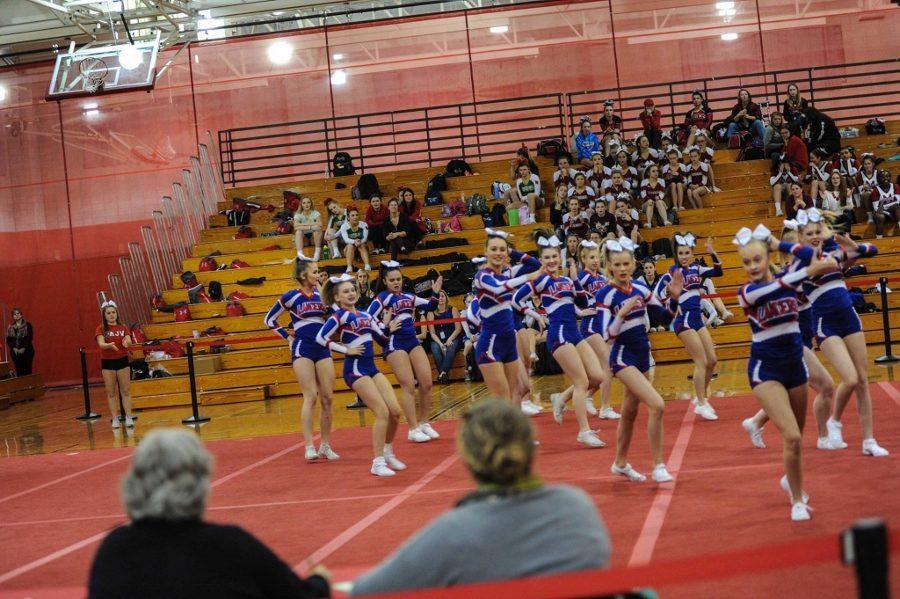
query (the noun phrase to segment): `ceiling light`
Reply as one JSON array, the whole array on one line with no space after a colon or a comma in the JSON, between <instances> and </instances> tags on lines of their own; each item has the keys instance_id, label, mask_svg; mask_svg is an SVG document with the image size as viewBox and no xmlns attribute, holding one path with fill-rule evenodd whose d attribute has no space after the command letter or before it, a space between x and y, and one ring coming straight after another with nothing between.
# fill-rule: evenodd
<instances>
[{"instance_id":1,"label":"ceiling light","mask_svg":"<svg viewBox=\"0 0 900 599\"><path fill-rule=\"evenodd\" d=\"M334 85L342 85L346 83L347 77L346 72L342 69L338 69L333 72L331 76L331 83Z\"/></svg>"},{"instance_id":2,"label":"ceiling light","mask_svg":"<svg viewBox=\"0 0 900 599\"><path fill-rule=\"evenodd\" d=\"M2 85L0 85L0 102L3 102L7 97L8 92L6 87Z\"/></svg>"},{"instance_id":3,"label":"ceiling light","mask_svg":"<svg viewBox=\"0 0 900 599\"><path fill-rule=\"evenodd\" d=\"M343 59L344 57L344 55L340 53L336 53L332 55L333 60L338 61Z\"/></svg>"},{"instance_id":4,"label":"ceiling light","mask_svg":"<svg viewBox=\"0 0 900 599\"><path fill-rule=\"evenodd\" d=\"M499 26L494 26L490 27L489 31L494 34L503 34L507 33L509 29L507 25L497 25Z\"/></svg>"},{"instance_id":5,"label":"ceiling light","mask_svg":"<svg viewBox=\"0 0 900 599\"><path fill-rule=\"evenodd\" d=\"M277 41L268 46L267 53L269 59L273 64L280 65L284 65L290 61L293 51L293 47L288 43L284 41Z\"/></svg>"},{"instance_id":6,"label":"ceiling light","mask_svg":"<svg viewBox=\"0 0 900 599\"><path fill-rule=\"evenodd\" d=\"M129 44L121 48L118 53L118 57L120 66L127 70L131 70L136 68L142 64L143 60L143 54L133 45Z\"/></svg>"},{"instance_id":7,"label":"ceiling light","mask_svg":"<svg viewBox=\"0 0 900 599\"><path fill-rule=\"evenodd\" d=\"M726 41L733 41L738 39L738 33L734 32L728 32L730 33L725 33L720 36L721 40Z\"/></svg>"}]
</instances>

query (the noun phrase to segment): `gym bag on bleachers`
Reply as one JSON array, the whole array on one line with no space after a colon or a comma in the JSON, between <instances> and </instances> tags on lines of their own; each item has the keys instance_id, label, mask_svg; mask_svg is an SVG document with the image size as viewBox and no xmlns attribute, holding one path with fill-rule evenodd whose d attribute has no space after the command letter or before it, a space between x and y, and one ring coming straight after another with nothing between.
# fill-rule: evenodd
<instances>
[{"instance_id":1,"label":"gym bag on bleachers","mask_svg":"<svg viewBox=\"0 0 900 599\"><path fill-rule=\"evenodd\" d=\"M355 168L352 163L352 160L349 154L341 151L334 154L332 158L332 176L346 176L355 174Z\"/></svg>"},{"instance_id":2,"label":"gym bag on bleachers","mask_svg":"<svg viewBox=\"0 0 900 599\"><path fill-rule=\"evenodd\" d=\"M381 193L377 179L374 174L367 173L362 175L355 186L351 189L351 198L356 199L368 200L374 195L380 195Z\"/></svg>"},{"instance_id":3,"label":"gym bag on bleachers","mask_svg":"<svg viewBox=\"0 0 900 599\"><path fill-rule=\"evenodd\" d=\"M878 135L886 133L886 127L884 119L879 117L875 117L870 119L866 123L866 131L868 135Z\"/></svg>"},{"instance_id":4,"label":"gym bag on bleachers","mask_svg":"<svg viewBox=\"0 0 900 599\"><path fill-rule=\"evenodd\" d=\"M564 140L560 138L552 138L550 139L540 141L537 145L537 155L544 157L554 159L568 151Z\"/></svg>"}]
</instances>

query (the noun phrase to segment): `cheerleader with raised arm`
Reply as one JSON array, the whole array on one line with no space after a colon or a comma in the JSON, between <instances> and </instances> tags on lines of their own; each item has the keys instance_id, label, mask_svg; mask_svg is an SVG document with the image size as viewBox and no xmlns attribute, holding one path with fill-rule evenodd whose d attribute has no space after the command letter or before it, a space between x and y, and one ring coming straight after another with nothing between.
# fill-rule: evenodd
<instances>
[{"instance_id":1,"label":"cheerleader with raised arm","mask_svg":"<svg viewBox=\"0 0 900 599\"><path fill-rule=\"evenodd\" d=\"M398 470L405 470L407 466L396 457L392 445L399 423L400 409L392 385L384 375L379 372L374 362L373 337L384 347L389 341L377 320L366 312L356 310L357 290L352 276L345 274L339 277L330 277L323 287L322 297L326 305L331 305L334 312L325 322L315 340L325 348L345 354L343 365L343 379L373 413L375 420L373 428L373 449L374 457L370 472L377 476L394 476ZM401 322L398 318L389 321L388 330L392 333L400 328ZM335 335L339 335L339 342L331 341Z\"/></svg>"},{"instance_id":2,"label":"cheerleader with raised arm","mask_svg":"<svg viewBox=\"0 0 900 599\"><path fill-rule=\"evenodd\" d=\"M798 324L803 344L803 357L808 373L808 385L817 392L813 405L813 412L818 430L817 449L824 450L844 449L847 444L835 445L828 436L827 422L831 414L835 386L832 377L819 360L813 348L814 337L811 305L805 294L801 293L797 295L799 303ZM769 240L770 249L781 251L783 256L794 258L790 253L798 239L797 229L798 225L796 221L789 220L784 222L785 228L781 242L772 236ZM764 410L760 409L756 415L743 421L742 426L749 435L752 443L758 448L766 448L762 435L764 426L769 419ZM793 259L780 273L776 274L776 278L795 271L802 266L797 259Z\"/></svg>"},{"instance_id":3,"label":"cheerleader with raised arm","mask_svg":"<svg viewBox=\"0 0 900 599\"><path fill-rule=\"evenodd\" d=\"M781 488L789 494L791 505L791 519L797 521L810 519L808 497L802 490L801 444L806 412L808 375L803 353L803 343L798 322L800 285L810 277L835 271L838 266L834 259L816 260L813 264L799 268L775 279L769 265L769 231L762 224L752 231L746 227L737 232L735 243L740 246L739 254L750 281L739 290L738 298L747 315L752 334L751 352L748 364L748 374L753 393L770 419L774 422L782 435L785 476L781 480Z\"/></svg>"},{"instance_id":4,"label":"cheerleader with raised arm","mask_svg":"<svg viewBox=\"0 0 900 599\"><path fill-rule=\"evenodd\" d=\"M319 288L319 270L316 262L300 257L294 260L293 276L299 287L283 294L274 304L265 316L265 324L281 337L290 342L292 367L303 394L303 403L301 411L301 424L306 445L305 458L311 461L321 457L330 460L339 460L339 455L332 450L330 443L332 423L332 398L335 375L334 366L331 353L317 342L317 336L321 329L328 311L326 304L321 299ZM320 403L320 424L321 444L317 451L313 439L313 418L317 396ZM286 312L290 315L293 337L276 320Z\"/></svg>"},{"instance_id":5,"label":"cheerleader with raised arm","mask_svg":"<svg viewBox=\"0 0 900 599\"><path fill-rule=\"evenodd\" d=\"M534 232L542 268L538 277L516 291L513 300L515 306L521 306L534 294L540 298L541 306L548 316L547 341L548 350L572 382L574 388L572 401L579 427L577 441L592 447L606 446L589 427L585 403L599 387L602 381L600 364L592 348L581 336L576 319L576 303L587 308L587 296L575 278L575 268L570 270L571 278L560 273L560 241L542 228ZM557 394L553 402L553 415L558 424L562 423L564 405Z\"/></svg>"},{"instance_id":6,"label":"cheerleader with raised arm","mask_svg":"<svg viewBox=\"0 0 900 599\"><path fill-rule=\"evenodd\" d=\"M474 275L473 288L479 303L478 310L481 329L475 349L476 361L482 374L490 397L511 401L515 396L517 404L523 390L518 388L520 362L518 356L516 339L511 302L513 294L520 286L540 276L540 271L536 270L532 273L511 277L506 273L508 264L514 266L524 260L533 259L520 252L510 249L508 241L510 234L504 231L486 228L487 238L485 248L486 264Z\"/></svg>"},{"instance_id":7,"label":"cheerleader with raised arm","mask_svg":"<svg viewBox=\"0 0 900 599\"><path fill-rule=\"evenodd\" d=\"M431 298L427 300L402 290L403 280L399 262L382 260L378 283L379 292L366 311L377 320L385 310L391 315L392 319L400 323L399 327L388 335L388 343L383 346L384 356L390 365L401 388L401 405L409 427L408 440L415 442L427 442L440 436L429 422L433 373L426 353L418 339L414 325L416 309L436 310L443 280L440 276L433 282ZM415 398L417 394L419 401L417 413Z\"/></svg>"},{"instance_id":8,"label":"cheerleader with raised arm","mask_svg":"<svg viewBox=\"0 0 900 599\"><path fill-rule=\"evenodd\" d=\"M648 431L650 450L653 461L652 479L660 483L674 480L663 462L663 421L664 401L646 376L651 366L650 345L645 326L647 309L672 312L661 304L657 296L646 287L632 280L636 265L634 254L635 247L630 239L623 237L616 241L610 240L605 242L607 284L596 292L598 318L609 318L608 336L612 342L609 363L613 375L623 383L625 390L617 432L616 457L610 471L636 482L647 480L645 476L634 469L626 460L639 404L643 403L648 409ZM678 296L682 282L679 270L669 285L669 295Z\"/></svg>"},{"instance_id":9,"label":"cheerleader with raised arm","mask_svg":"<svg viewBox=\"0 0 900 599\"><path fill-rule=\"evenodd\" d=\"M868 359L865 338L860 320L854 309L842 272L858 259L877 255L877 249L874 245L856 242L846 236L834 234L824 216L816 208L797 213L800 244L811 247L815 252L810 252L798 244L791 252L805 264L809 264L817 254L836 259L842 269L810 278L804 285L804 291L812 304L813 316L813 327L818 345L839 376L840 382L836 390L832 417L827 422L829 436L834 445L843 446L841 418L851 396L855 390L862 435L862 454L879 457L888 455L889 451L879 446L873 435L871 400L869 393L867 370Z\"/></svg>"},{"instance_id":10,"label":"cheerleader with raised arm","mask_svg":"<svg viewBox=\"0 0 900 599\"><path fill-rule=\"evenodd\" d=\"M707 399L708 388L717 363L715 346L704 320L701 305L701 294L704 279L722 276L721 262L714 250L711 237L707 241L706 248L711 257L713 265L708 267L697 264L694 257L695 237L690 232L674 235L675 264L661 277L656 289L661 302L667 300L667 288L675 275L679 274L683 282L682 289L678 298L678 314L674 322L674 331L685 347L694 363L693 382L696 398L694 413L707 420L718 420L717 414Z\"/></svg>"}]
</instances>

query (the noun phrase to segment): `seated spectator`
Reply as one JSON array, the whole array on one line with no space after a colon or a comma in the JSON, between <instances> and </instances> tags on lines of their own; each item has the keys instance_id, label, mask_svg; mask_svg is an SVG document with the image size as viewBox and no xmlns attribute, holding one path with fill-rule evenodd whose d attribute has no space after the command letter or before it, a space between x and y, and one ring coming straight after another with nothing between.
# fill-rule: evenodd
<instances>
[{"instance_id":1,"label":"seated spectator","mask_svg":"<svg viewBox=\"0 0 900 599\"><path fill-rule=\"evenodd\" d=\"M532 472L535 444L530 422L517 406L501 400L485 399L469 409L463 417L458 438L458 452L479 487L457 503L455 508L441 516L415 535L379 566L356 580L351 595L390 594L406 590L436 588L603 568L608 565L610 552L609 536L592 500L581 489L560 485L544 486Z\"/></svg>"},{"instance_id":2,"label":"seated spectator","mask_svg":"<svg viewBox=\"0 0 900 599\"><path fill-rule=\"evenodd\" d=\"M584 172L580 171L576 173L574 185L568 189L568 197L579 200L582 210L586 209L594 203L596 195L592 187L587 185L587 179Z\"/></svg>"},{"instance_id":3,"label":"seated spectator","mask_svg":"<svg viewBox=\"0 0 900 599\"><path fill-rule=\"evenodd\" d=\"M572 147L575 152L575 159L576 163L587 168L592 167L592 162L591 157L594 152L600 151L600 139L591 130L591 121L589 117L585 116L580 119L580 130L572 138Z\"/></svg>"},{"instance_id":4,"label":"seated spectator","mask_svg":"<svg viewBox=\"0 0 900 599\"><path fill-rule=\"evenodd\" d=\"M764 156L768 158L781 154L784 150L784 141L781 135L781 129L784 125L784 118L782 114L778 112L774 112L771 116L770 123L766 126L763 140L764 146Z\"/></svg>"},{"instance_id":5,"label":"seated spectator","mask_svg":"<svg viewBox=\"0 0 900 599\"><path fill-rule=\"evenodd\" d=\"M599 120L598 124L601 129L602 135L601 140L607 155L611 153L613 144L621 144L622 120L620 116L614 114L614 103L611 99L604 102L604 111L603 115Z\"/></svg>"},{"instance_id":6,"label":"seated spectator","mask_svg":"<svg viewBox=\"0 0 900 599\"><path fill-rule=\"evenodd\" d=\"M630 238L636 245L642 241L642 238L639 231L639 218L638 211L632 208L629 203L619 200L616 204L615 214L618 232L618 236L624 236Z\"/></svg>"},{"instance_id":7,"label":"seated spectator","mask_svg":"<svg viewBox=\"0 0 900 599\"><path fill-rule=\"evenodd\" d=\"M523 143L516 153L516 157L510 161L509 179L514 180L517 178L519 165L527 164L532 173L536 175L539 175L538 165L534 162L526 145Z\"/></svg>"},{"instance_id":8,"label":"seated spectator","mask_svg":"<svg viewBox=\"0 0 900 599\"><path fill-rule=\"evenodd\" d=\"M409 254L416 245L418 229L411 224L406 214L400 211L400 201L393 197L388 203L389 215L383 226L384 236L389 249L392 260L398 260L399 254Z\"/></svg>"},{"instance_id":9,"label":"seated spectator","mask_svg":"<svg viewBox=\"0 0 900 599\"><path fill-rule=\"evenodd\" d=\"M865 209L867 213L867 223L873 223L873 210L871 200L873 191L878 184L875 157L872 153L864 153L862 156L860 169L856 176L855 194L858 206Z\"/></svg>"},{"instance_id":10,"label":"seated spectator","mask_svg":"<svg viewBox=\"0 0 900 599\"><path fill-rule=\"evenodd\" d=\"M829 154L822 148L816 148L810 153L809 169L806 178L810 185L810 196L816 202L821 196L821 191L824 190L825 184L829 178L834 166L828 159Z\"/></svg>"},{"instance_id":11,"label":"seated spectator","mask_svg":"<svg viewBox=\"0 0 900 599\"><path fill-rule=\"evenodd\" d=\"M709 143L709 136L703 132L699 132L696 136L696 146L700 153L700 157L701 161L708 164L710 168L708 173L709 179L709 187L711 192L720 192L721 190L716 186L713 166L715 151Z\"/></svg>"},{"instance_id":12,"label":"seated spectator","mask_svg":"<svg viewBox=\"0 0 900 599\"><path fill-rule=\"evenodd\" d=\"M637 140L637 148L631 156L631 163L636 170L638 179L642 180L646 178L645 171L648 166L652 164L658 164L660 156L659 152L651 147L649 138L645 135L640 135Z\"/></svg>"},{"instance_id":13,"label":"seated spectator","mask_svg":"<svg viewBox=\"0 0 900 599\"><path fill-rule=\"evenodd\" d=\"M668 209L665 202L666 193L666 189L663 183L659 178L660 169L658 165L652 164L645 170L646 178L641 182L640 198L642 202L642 207L646 216L645 228L650 228L653 226L654 212L655 211L661 223L665 226L670 226L667 213Z\"/></svg>"},{"instance_id":14,"label":"seated spectator","mask_svg":"<svg viewBox=\"0 0 900 599\"><path fill-rule=\"evenodd\" d=\"M598 246L602 244L604 240L599 231L591 229L589 236L589 241L596 243ZM601 203L605 207L605 203Z\"/></svg>"},{"instance_id":15,"label":"seated spectator","mask_svg":"<svg viewBox=\"0 0 900 599\"><path fill-rule=\"evenodd\" d=\"M435 362L435 368L438 372L437 382L449 383L449 373L453 365L454 360L462 341L463 331L460 322L455 323L429 324L428 329L431 340L430 349ZM459 318L459 311L449 303L449 298L445 290L440 290L438 298L438 305L436 310L428 315L427 320L432 321Z\"/></svg>"},{"instance_id":16,"label":"seated spectator","mask_svg":"<svg viewBox=\"0 0 900 599\"><path fill-rule=\"evenodd\" d=\"M694 90L691 95L692 105L685 117L684 122L677 131L676 142L680 145L689 147L694 145L696 134L701 131L710 131L713 119L713 114L707 102L702 93L698 90Z\"/></svg>"},{"instance_id":17,"label":"seated spectator","mask_svg":"<svg viewBox=\"0 0 900 599\"><path fill-rule=\"evenodd\" d=\"M747 89L739 89L737 102L734 106L730 115L726 121L728 123L727 134L729 138L740 131L747 131L762 142L765 134L761 109L756 103L752 101L752 97Z\"/></svg>"},{"instance_id":18,"label":"seated spectator","mask_svg":"<svg viewBox=\"0 0 900 599\"><path fill-rule=\"evenodd\" d=\"M661 127L661 114L659 110L655 108L654 101L648 98L644 100L644 108L641 112L639 118L643 128L643 135L648 138L650 146L655 149L660 149L662 132Z\"/></svg>"},{"instance_id":19,"label":"seated spectator","mask_svg":"<svg viewBox=\"0 0 900 599\"><path fill-rule=\"evenodd\" d=\"M465 307L460 313L460 317L465 319L461 324L463 331L464 344L463 345L463 355L466 363L464 380L468 382L472 380L472 370L477 368L472 352L477 341L477 329L474 325L474 319L470 320L469 313L471 304L475 296L471 293L467 293L464 298L464 303Z\"/></svg>"},{"instance_id":20,"label":"seated spectator","mask_svg":"<svg viewBox=\"0 0 900 599\"><path fill-rule=\"evenodd\" d=\"M814 207L812 199L804 193L801 183L797 182L793 182L789 184L789 194L785 201L786 203L786 213L788 219L794 219L798 211L802 209L808 209Z\"/></svg>"},{"instance_id":21,"label":"seated spectator","mask_svg":"<svg viewBox=\"0 0 900 599\"><path fill-rule=\"evenodd\" d=\"M654 259L648 258L640 263L640 269L636 274L635 280L641 283L654 292L659 280ZM653 310L647 310L645 317L645 325L650 332L656 332L665 331L666 329L657 312Z\"/></svg>"},{"instance_id":22,"label":"seated spectator","mask_svg":"<svg viewBox=\"0 0 900 599\"><path fill-rule=\"evenodd\" d=\"M357 310L366 310L370 306L376 295L371 285L368 271L364 269L359 269L356 274L356 283L358 299L355 305Z\"/></svg>"},{"instance_id":23,"label":"seated spectator","mask_svg":"<svg viewBox=\"0 0 900 599\"><path fill-rule=\"evenodd\" d=\"M625 181L621 170L616 169L612 171L610 183L605 188L605 194L603 198L606 202L610 204L610 210L614 210L616 201L624 201L629 204L632 197L630 185Z\"/></svg>"},{"instance_id":24,"label":"seated spectator","mask_svg":"<svg viewBox=\"0 0 900 599\"><path fill-rule=\"evenodd\" d=\"M847 187L845 178L835 169L830 172L829 178L820 189L819 202L823 209L837 214L835 224L841 225L847 231L855 220L853 213L854 207L852 193Z\"/></svg>"},{"instance_id":25,"label":"seated spectator","mask_svg":"<svg viewBox=\"0 0 900 599\"><path fill-rule=\"evenodd\" d=\"M365 222L360 221L358 210L355 206L351 206L347 211L347 220L344 222L339 230L339 234L344 244L344 253L347 265L346 270L347 274L353 272L353 262L357 255L364 261L364 270L368 271L372 269L369 263L368 240L368 228Z\"/></svg>"},{"instance_id":26,"label":"seated spectator","mask_svg":"<svg viewBox=\"0 0 900 599\"><path fill-rule=\"evenodd\" d=\"M615 217L608 209L608 204L604 201L597 201L594 206L593 213L589 219L589 226L592 231L598 233L602 241L608 238L615 239L617 234L617 225Z\"/></svg>"},{"instance_id":27,"label":"seated spectator","mask_svg":"<svg viewBox=\"0 0 900 599\"><path fill-rule=\"evenodd\" d=\"M667 161L669 152L674 151L677 155L679 162L682 158L682 154L678 147L673 143L671 138L668 134L664 133L661 138L660 161L659 159L660 166L664 165Z\"/></svg>"},{"instance_id":28,"label":"seated spectator","mask_svg":"<svg viewBox=\"0 0 900 599\"><path fill-rule=\"evenodd\" d=\"M783 104L782 110L784 121L789 125L800 126L803 115L809 106L808 101L800 95L798 85L792 82L787 89L787 97Z\"/></svg>"},{"instance_id":29,"label":"seated spectator","mask_svg":"<svg viewBox=\"0 0 900 599\"><path fill-rule=\"evenodd\" d=\"M798 135L798 131L791 127L784 125L781 129L781 135L784 142L784 151L783 153L790 162L793 170L797 173L803 173L808 169L809 155L805 145ZM773 160L773 167L776 165Z\"/></svg>"},{"instance_id":30,"label":"seated spectator","mask_svg":"<svg viewBox=\"0 0 900 599\"><path fill-rule=\"evenodd\" d=\"M851 145L846 147L842 147L839 155L836 161L835 166L844 178L848 189L852 189L854 186L855 178L861 167L859 162L856 157L855 150Z\"/></svg>"},{"instance_id":31,"label":"seated spectator","mask_svg":"<svg viewBox=\"0 0 900 599\"><path fill-rule=\"evenodd\" d=\"M733 313L728 310L721 298L717 297L705 297L701 299L701 309L707 316L706 323L714 328L723 324L733 318ZM717 295L717 290L711 278L705 278L702 283L702 289L701 294L709 296ZM703 266L707 266L705 259L701 258L697 261Z\"/></svg>"},{"instance_id":32,"label":"seated spectator","mask_svg":"<svg viewBox=\"0 0 900 599\"><path fill-rule=\"evenodd\" d=\"M122 482L121 491L124 507L131 523L117 527L106 536L95 555L89 576L88 593L92 599L119 599L125 597L154 597L172 599L206 597L228 598L249 597L326 597L330 595L327 570L319 568L306 580L299 579L291 568L255 537L237 526L206 523L203 519L210 487L211 459L194 433L176 429L157 429L147 433L134 452L131 465Z\"/></svg>"},{"instance_id":33,"label":"seated spectator","mask_svg":"<svg viewBox=\"0 0 900 599\"><path fill-rule=\"evenodd\" d=\"M341 227L347 218L347 211L341 204L332 198L327 198L324 205L329 215L323 238L325 242L329 245L332 259L341 255L341 245L342 241L338 232Z\"/></svg>"},{"instance_id":34,"label":"seated spectator","mask_svg":"<svg viewBox=\"0 0 900 599\"><path fill-rule=\"evenodd\" d=\"M527 206L531 214L535 214L537 210L544 204L541 198L541 182L537 175L532 173L528 165L524 164L519 166L518 177L509 192L509 208L517 209L523 205Z\"/></svg>"},{"instance_id":35,"label":"seated spectator","mask_svg":"<svg viewBox=\"0 0 900 599\"><path fill-rule=\"evenodd\" d=\"M687 165L680 163L681 156L679 151L673 147L667 154L668 162L662 166L661 173L671 200L673 210L680 211L684 209L685 183L685 179L684 175L687 169Z\"/></svg>"},{"instance_id":36,"label":"seated spectator","mask_svg":"<svg viewBox=\"0 0 900 599\"><path fill-rule=\"evenodd\" d=\"M810 105L804 112L806 128L807 128L807 139L806 144L809 151L812 152L814 148L821 148L825 150L829 156L838 153L840 150L841 140L840 133L833 119Z\"/></svg>"},{"instance_id":37,"label":"seated spectator","mask_svg":"<svg viewBox=\"0 0 900 599\"><path fill-rule=\"evenodd\" d=\"M399 208L406 216L410 224L410 229L408 239L412 246L410 249L414 249L420 243L426 232L426 224L421 213L421 205L415 198L415 194L410 188L404 187L399 190L398 195L400 201Z\"/></svg>"},{"instance_id":38,"label":"seated spectator","mask_svg":"<svg viewBox=\"0 0 900 599\"><path fill-rule=\"evenodd\" d=\"M557 157L556 162L558 169L553 175L554 188L562 184L568 187L575 185L575 175L580 171L577 171L571 167L570 160L568 155L563 154Z\"/></svg>"},{"instance_id":39,"label":"seated spectator","mask_svg":"<svg viewBox=\"0 0 900 599\"><path fill-rule=\"evenodd\" d=\"M576 233L572 232L566 235L565 240L565 246L561 253L561 265L560 270L567 273L573 263L577 264L579 252L580 243L584 238Z\"/></svg>"},{"instance_id":40,"label":"seated spectator","mask_svg":"<svg viewBox=\"0 0 900 599\"><path fill-rule=\"evenodd\" d=\"M369 239L373 248L372 254L380 254L385 252L386 244L384 237L383 225L388 217L389 211L382 198L377 195L373 195L369 201L369 206L366 212L365 221L369 231Z\"/></svg>"},{"instance_id":41,"label":"seated spectator","mask_svg":"<svg viewBox=\"0 0 900 599\"><path fill-rule=\"evenodd\" d=\"M701 161L699 149L695 146L689 151L690 161L685 171L686 187L686 194L688 200L694 208L703 208L703 197L710 192L709 185L709 174L712 169L710 165Z\"/></svg>"},{"instance_id":42,"label":"seated spectator","mask_svg":"<svg viewBox=\"0 0 900 599\"><path fill-rule=\"evenodd\" d=\"M603 184L604 180L608 179L611 172L610 168L605 166L603 156L601 152L595 152L592 156L592 166L590 170L586 171L587 181L590 186L594 189L595 193L598 197L603 194Z\"/></svg>"},{"instance_id":43,"label":"seated spectator","mask_svg":"<svg viewBox=\"0 0 900 599\"><path fill-rule=\"evenodd\" d=\"M582 208L578 199L571 197L568 201L568 212L562 216L562 224L564 232L567 236L576 236L582 239L586 239L590 228L589 217Z\"/></svg>"},{"instance_id":44,"label":"seated spectator","mask_svg":"<svg viewBox=\"0 0 900 599\"><path fill-rule=\"evenodd\" d=\"M636 193L639 187L640 177L636 168L631 164L630 159L631 154L626 147L621 147L616 154L616 163L613 169L618 168L622 174L623 179L627 184L628 188L632 193Z\"/></svg>"},{"instance_id":45,"label":"seated spectator","mask_svg":"<svg viewBox=\"0 0 900 599\"><path fill-rule=\"evenodd\" d=\"M879 170L877 176L877 184L871 195L871 202L874 218L876 238L881 240L884 234L885 226L888 222L900 223L900 188L891 181L891 173L887 170Z\"/></svg>"},{"instance_id":46,"label":"seated spectator","mask_svg":"<svg viewBox=\"0 0 900 599\"><path fill-rule=\"evenodd\" d=\"M775 208L775 216L783 216L782 203L782 199L789 194L791 183L800 183L800 177L795 172L795 170L789 158L784 153L777 157L776 167L770 179L770 183L772 187L772 198Z\"/></svg>"},{"instance_id":47,"label":"seated spectator","mask_svg":"<svg viewBox=\"0 0 900 599\"><path fill-rule=\"evenodd\" d=\"M321 218L320 213L314 209L312 200L308 197L301 197L299 208L295 213L293 217L295 236L295 248L299 255L305 255L303 251L304 246L304 242L312 242L315 248L312 260L319 261L323 237Z\"/></svg>"},{"instance_id":48,"label":"seated spectator","mask_svg":"<svg viewBox=\"0 0 900 599\"><path fill-rule=\"evenodd\" d=\"M563 222L563 216L568 210L568 191L566 185L560 185L555 188L554 200L550 205L550 222L556 231L561 229Z\"/></svg>"}]
</instances>

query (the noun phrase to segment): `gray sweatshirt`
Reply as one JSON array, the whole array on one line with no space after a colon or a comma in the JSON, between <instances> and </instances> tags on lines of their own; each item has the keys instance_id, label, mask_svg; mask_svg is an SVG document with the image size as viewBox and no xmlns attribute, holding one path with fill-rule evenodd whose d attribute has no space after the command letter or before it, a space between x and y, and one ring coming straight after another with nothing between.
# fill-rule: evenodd
<instances>
[{"instance_id":1,"label":"gray sweatshirt","mask_svg":"<svg viewBox=\"0 0 900 599\"><path fill-rule=\"evenodd\" d=\"M609 536L593 502L582 490L568 486L549 486L507 497L496 497L470 502L445 513L411 538L383 563L357 580L351 593L355 596L510 579L607 567L611 550Z\"/></svg>"}]
</instances>

